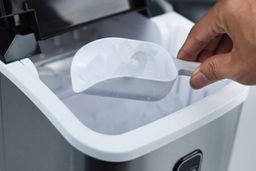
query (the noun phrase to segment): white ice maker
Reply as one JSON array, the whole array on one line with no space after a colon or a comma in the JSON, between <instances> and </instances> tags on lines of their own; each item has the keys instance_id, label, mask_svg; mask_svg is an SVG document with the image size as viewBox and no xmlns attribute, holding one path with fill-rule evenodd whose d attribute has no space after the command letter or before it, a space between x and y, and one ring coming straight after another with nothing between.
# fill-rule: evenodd
<instances>
[{"instance_id":1,"label":"white ice maker","mask_svg":"<svg viewBox=\"0 0 256 171\"><path fill-rule=\"evenodd\" d=\"M191 90L189 83L189 78L184 76L177 79L174 87L164 99L155 102L97 96L84 93L75 93L71 88L70 67L73 56L77 49L87 43L100 38L114 36L154 42L165 48L175 57L193 24L189 21L175 12L171 12L151 18L146 17L144 12L139 12L147 5L133 1L125 1L116 5L114 9L116 15L98 20L86 18L86 25L77 25L81 19L70 25L68 20L72 15L66 18L64 23L60 24L62 32L64 28L69 28L69 32L55 35L55 28L45 28L46 23L39 8L28 0L28 6L39 10L38 15L39 27L43 27L39 32L35 32L35 38L42 53L25 49L22 54L31 54L23 59L17 59L16 53L5 53L0 57L4 58L0 64L1 79L0 146L0 171L120 171L189 171L227 171L242 107L248 93L248 87L239 84L228 80L220 81L201 90ZM102 15L109 16L112 9L108 8ZM61 7L70 4L66 0ZM101 3L95 3L94 9ZM124 13L117 12L129 9ZM49 1L40 0L40 3ZM133 9L140 10L135 13ZM24 48L22 43L19 48ZM61 13L61 16L69 14ZM56 8L53 4L52 9Z\"/></svg>"}]
</instances>

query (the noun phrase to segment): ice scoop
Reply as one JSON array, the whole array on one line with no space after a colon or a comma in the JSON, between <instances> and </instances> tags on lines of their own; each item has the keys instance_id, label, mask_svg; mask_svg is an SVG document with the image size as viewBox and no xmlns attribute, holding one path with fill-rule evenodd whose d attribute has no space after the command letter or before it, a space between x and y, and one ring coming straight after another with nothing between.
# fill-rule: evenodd
<instances>
[{"instance_id":1,"label":"ice scoop","mask_svg":"<svg viewBox=\"0 0 256 171\"><path fill-rule=\"evenodd\" d=\"M185 75L190 76L195 69L199 66L199 63L194 62L182 61L172 57L165 49L158 45L150 42L141 41L122 38L103 38L89 43L78 50L73 59L71 66L71 79L74 92L79 93L83 92L87 94L102 96L114 97L150 101L156 101L165 97L171 90L175 81L179 75Z\"/></svg>"}]
</instances>

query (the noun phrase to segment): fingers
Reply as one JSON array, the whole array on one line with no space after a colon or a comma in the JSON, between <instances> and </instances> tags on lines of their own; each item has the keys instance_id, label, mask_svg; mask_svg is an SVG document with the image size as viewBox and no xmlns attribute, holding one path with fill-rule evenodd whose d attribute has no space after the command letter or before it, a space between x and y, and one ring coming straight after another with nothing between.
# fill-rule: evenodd
<instances>
[{"instance_id":1,"label":"fingers","mask_svg":"<svg viewBox=\"0 0 256 171\"><path fill-rule=\"evenodd\" d=\"M218 54L227 53L231 52L231 51L233 47L233 43L230 37L226 34L222 37L222 39L218 45L218 47L216 49L215 53Z\"/></svg>"},{"instance_id":2,"label":"fingers","mask_svg":"<svg viewBox=\"0 0 256 171\"><path fill-rule=\"evenodd\" d=\"M208 14L201 19L192 29L188 36L188 37L178 54L178 58L181 59L186 60L195 61L200 53L207 45L215 47L219 41L218 37L215 41L214 39L218 36L223 35L224 31L221 26L221 24L218 15L218 6L215 6L210 10ZM209 44L213 39L213 44ZM212 49L212 47L209 48Z\"/></svg>"},{"instance_id":3,"label":"fingers","mask_svg":"<svg viewBox=\"0 0 256 171\"><path fill-rule=\"evenodd\" d=\"M192 88L197 89L201 88L224 78L229 78L231 73L230 71L231 65L230 60L231 62L231 53L226 53L228 54L221 54L213 56L209 58L204 62L200 65L200 66L193 74L191 78L190 83Z\"/></svg>"},{"instance_id":4,"label":"fingers","mask_svg":"<svg viewBox=\"0 0 256 171\"><path fill-rule=\"evenodd\" d=\"M197 61L202 62L203 62L209 57L215 55L217 47L219 47L219 43L221 42L222 38L222 36L217 36L200 52L197 58Z\"/></svg>"},{"instance_id":5,"label":"fingers","mask_svg":"<svg viewBox=\"0 0 256 171\"><path fill-rule=\"evenodd\" d=\"M233 43L229 36L227 34L223 34L225 35L219 36L217 37L212 40L209 45L202 50L198 56L197 61L202 62L203 62L208 58L214 55L219 54L227 53L231 52L233 47Z\"/></svg>"}]
</instances>

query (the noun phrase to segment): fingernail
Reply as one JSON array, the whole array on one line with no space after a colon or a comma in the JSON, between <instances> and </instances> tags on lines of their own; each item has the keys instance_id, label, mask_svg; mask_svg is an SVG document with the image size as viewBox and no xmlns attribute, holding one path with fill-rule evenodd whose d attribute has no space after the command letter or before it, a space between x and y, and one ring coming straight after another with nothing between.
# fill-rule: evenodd
<instances>
[{"instance_id":1,"label":"fingernail","mask_svg":"<svg viewBox=\"0 0 256 171\"><path fill-rule=\"evenodd\" d=\"M201 88L209 84L210 82L206 76L201 72L200 71L198 68L197 71L196 69L192 75L191 82L192 87L195 88Z\"/></svg>"},{"instance_id":2,"label":"fingernail","mask_svg":"<svg viewBox=\"0 0 256 171\"><path fill-rule=\"evenodd\" d=\"M194 70L191 76L193 77L199 72L200 68L199 66L195 71Z\"/></svg>"}]
</instances>

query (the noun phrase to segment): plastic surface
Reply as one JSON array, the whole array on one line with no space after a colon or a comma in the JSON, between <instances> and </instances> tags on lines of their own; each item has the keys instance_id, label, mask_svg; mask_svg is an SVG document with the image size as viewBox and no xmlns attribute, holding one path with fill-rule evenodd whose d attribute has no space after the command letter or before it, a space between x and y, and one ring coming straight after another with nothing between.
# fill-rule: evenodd
<instances>
[{"instance_id":1,"label":"plastic surface","mask_svg":"<svg viewBox=\"0 0 256 171\"><path fill-rule=\"evenodd\" d=\"M160 46L150 42L141 41L121 38L104 38L91 42L80 49L75 55L71 65L71 77L73 90L78 93L84 91L88 94L98 95L103 96L118 97L141 100L154 101L159 100L166 96L170 91L179 73L185 75L190 75L192 71L199 65L194 63L182 61L172 58L168 52ZM179 66L177 71L175 64L176 62Z\"/></svg>"}]
</instances>

